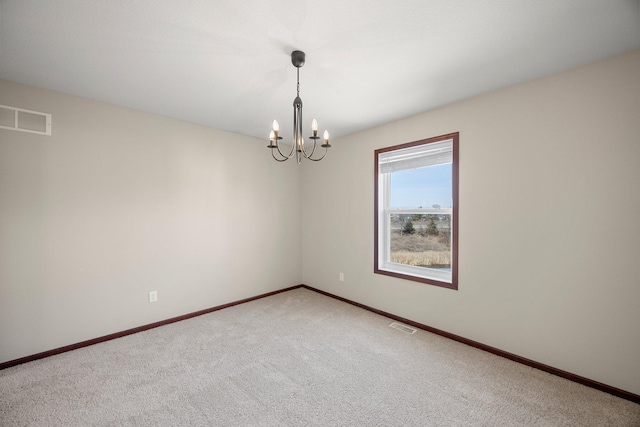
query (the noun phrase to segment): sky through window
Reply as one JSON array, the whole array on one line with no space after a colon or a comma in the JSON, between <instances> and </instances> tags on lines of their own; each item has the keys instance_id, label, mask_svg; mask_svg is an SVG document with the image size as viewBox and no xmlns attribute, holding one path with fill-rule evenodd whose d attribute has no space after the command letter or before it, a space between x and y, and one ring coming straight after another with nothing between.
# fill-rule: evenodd
<instances>
[{"instance_id":1,"label":"sky through window","mask_svg":"<svg viewBox=\"0 0 640 427\"><path fill-rule=\"evenodd\" d=\"M391 209L406 208L419 208L417 207L430 208L435 204L443 208L448 208L452 207L452 163L398 171L391 174Z\"/></svg>"}]
</instances>

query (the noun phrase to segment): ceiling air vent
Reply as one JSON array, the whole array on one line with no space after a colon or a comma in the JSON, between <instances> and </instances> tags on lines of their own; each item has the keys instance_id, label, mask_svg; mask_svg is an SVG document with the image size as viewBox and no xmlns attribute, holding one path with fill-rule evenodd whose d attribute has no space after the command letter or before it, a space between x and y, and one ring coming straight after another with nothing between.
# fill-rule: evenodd
<instances>
[{"instance_id":1,"label":"ceiling air vent","mask_svg":"<svg viewBox=\"0 0 640 427\"><path fill-rule=\"evenodd\" d=\"M51 114L28 110L4 105L0 105L0 128L33 133L51 136Z\"/></svg>"}]
</instances>

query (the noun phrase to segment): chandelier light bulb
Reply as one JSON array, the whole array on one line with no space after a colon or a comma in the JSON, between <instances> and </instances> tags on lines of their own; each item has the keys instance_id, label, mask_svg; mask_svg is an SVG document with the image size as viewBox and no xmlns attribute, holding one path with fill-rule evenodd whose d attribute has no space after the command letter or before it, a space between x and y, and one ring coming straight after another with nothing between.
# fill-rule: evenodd
<instances>
[{"instance_id":1,"label":"chandelier light bulb","mask_svg":"<svg viewBox=\"0 0 640 427\"><path fill-rule=\"evenodd\" d=\"M279 125L276 119L275 121L274 119L272 127L273 131L278 132L279 130Z\"/></svg>"},{"instance_id":2,"label":"chandelier light bulb","mask_svg":"<svg viewBox=\"0 0 640 427\"><path fill-rule=\"evenodd\" d=\"M329 139L329 134L327 130L325 130L323 136L324 142L325 144L328 143Z\"/></svg>"},{"instance_id":3,"label":"chandelier light bulb","mask_svg":"<svg viewBox=\"0 0 640 427\"><path fill-rule=\"evenodd\" d=\"M316 119L314 118L312 122L312 131L317 131L318 129L318 124Z\"/></svg>"}]
</instances>

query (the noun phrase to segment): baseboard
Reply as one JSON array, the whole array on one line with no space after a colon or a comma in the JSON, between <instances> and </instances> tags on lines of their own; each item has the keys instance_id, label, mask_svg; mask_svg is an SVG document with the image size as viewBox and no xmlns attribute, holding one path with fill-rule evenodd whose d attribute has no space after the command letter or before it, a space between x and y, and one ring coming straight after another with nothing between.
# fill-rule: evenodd
<instances>
[{"instance_id":1,"label":"baseboard","mask_svg":"<svg viewBox=\"0 0 640 427\"><path fill-rule=\"evenodd\" d=\"M613 395L636 403L640 404L640 395L636 394L577 375L501 350L448 332L435 328L377 309L350 300L306 285L299 286L304 288L341 301L389 318L423 330L451 339L488 352L508 359L549 373Z\"/></svg>"},{"instance_id":2,"label":"baseboard","mask_svg":"<svg viewBox=\"0 0 640 427\"><path fill-rule=\"evenodd\" d=\"M119 332L88 340L24 357L6 362L0 363L0 370L66 352L111 340L180 321L216 311L233 306L263 298L295 289L299 288L303 285L298 285L291 287L266 293L256 296L213 307L149 324Z\"/></svg>"},{"instance_id":3,"label":"baseboard","mask_svg":"<svg viewBox=\"0 0 640 427\"><path fill-rule=\"evenodd\" d=\"M636 394L546 365L478 342L435 328L335 295L306 285L302 284L266 293L221 305L160 321L134 328L89 340L9 361L0 363L0 370L55 355L140 332L223 309L295 289L304 288L335 299L423 330L460 342L479 349L552 374L636 403L640 404L640 395Z\"/></svg>"}]
</instances>

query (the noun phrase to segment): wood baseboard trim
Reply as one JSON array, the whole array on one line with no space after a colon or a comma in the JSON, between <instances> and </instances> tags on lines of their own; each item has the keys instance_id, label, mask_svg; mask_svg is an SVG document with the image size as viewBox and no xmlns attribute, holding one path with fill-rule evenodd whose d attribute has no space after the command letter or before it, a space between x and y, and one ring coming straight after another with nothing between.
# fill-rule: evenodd
<instances>
[{"instance_id":1,"label":"wood baseboard trim","mask_svg":"<svg viewBox=\"0 0 640 427\"><path fill-rule=\"evenodd\" d=\"M365 305L306 285L301 285L301 287L358 307L403 323L468 345L508 359L584 385L639 404L640 404L640 395L635 394L603 383L543 364L478 342L435 328L377 309Z\"/></svg>"},{"instance_id":2,"label":"wood baseboard trim","mask_svg":"<svg viewBox=\"0 0 640 427\"><path fill-rule=\"evenodd\" d=\"M0 363L0 370L55 355L107 341L144 331L209 313L237 305L263 298L302 287L302 285L297 285L291 287L266 293L221 305L160 321L115 333L77 343L54 349L21 358Z\"/></svg>"},{"instance_id":3,"label":"wood baseboard trim","mask_svg":"<svg viewBox=\"0 0 640 427\"><path fill-rule=\"evenodd\" d=\"M129 335L209 313L295 289L304 288L335 299L406 324L471 346L508 359L552 374L636 403L640 405L640 395L636 394L546 365L454 334L413 321L324 291L302 284L243 299L179 316L130 329L39 353L6 362L0 363L0 370L33 361Z\"/></svg>"}]
</instances>

